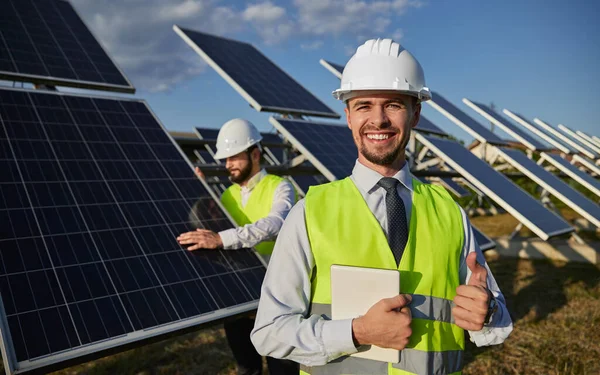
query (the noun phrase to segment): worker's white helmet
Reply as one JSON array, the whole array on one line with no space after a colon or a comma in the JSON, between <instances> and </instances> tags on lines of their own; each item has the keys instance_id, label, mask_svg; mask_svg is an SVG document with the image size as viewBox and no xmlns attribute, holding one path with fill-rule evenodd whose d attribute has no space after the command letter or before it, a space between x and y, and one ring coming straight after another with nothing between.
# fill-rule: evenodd
<instances>
[{"instance_id":1,"label":"worker's white helmet","mask_svg":"<svg viewBox=\"0 0 600 375\"><path fill-rule=\"evenodd\" d=\"M237 118L227 121L221 128L218 135L216 145L217 151L215 155L215 159L224 159L235 155L246 150L252 146L259 143L263 138L257 128L250 122L243 119Z\"/></svg>"},{"instance_id":2,"label":"worker's white helmet","mask_svg":"<svg viewBox=\"0 0 600 375\"><path fill-rule=\"evenodd\" d=\"M431 100L430 90L426 87L423 69L413 55L399 44L390 39L371 39L358 47L356 52L350 59L343 70L340 88L332 92L335 98L345 102L349 99L358 95L363 90L388 91L398 91L405 94L417 97L421 101Z\"/></svg>"}]
</instances>

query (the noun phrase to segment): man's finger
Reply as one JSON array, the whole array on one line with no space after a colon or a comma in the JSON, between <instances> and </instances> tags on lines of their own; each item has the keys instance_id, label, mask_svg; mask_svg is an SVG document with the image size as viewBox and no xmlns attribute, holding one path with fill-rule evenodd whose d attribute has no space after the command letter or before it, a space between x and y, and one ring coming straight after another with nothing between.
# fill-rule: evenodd
<instances>
[{"instance_id":1,"label":"man's finger","mask_svg":"<svg viewBox=\"0 0 600 375\"><path fill-rule=\"evenodd\" d=\"M404 307L400 309L400 313L402 313L408 315L408 317L412 319L412 313L409 307L407 306Z\"/></svg>"},{"instance_id":2,"label":"man's finger","mask_svg":"<svg viewBox=\"0 0 600 375\"><path fill-rule=\"evenodd\" d=\"M482 299L477 300L457 295L453 299L454 304L458 307L462 308L469 311L485 315L487 312L487 306L486 302Z\"/></svg>"},{"instance_id":3,"label":"man's finger","mask_svg":"<svg viewBox=\"0 0 600 375\"><path fill-rule=\"evenodd\" d=\"M478 285L477 286L473 285L460 285L456 288L456 292L458 296L462 296L468 298L480 300L487 300L488 295L484 288Z\"/></svg>"},{"instance_id":4,"label":"man's finger","mask_svg":"<svg viewBox=\"0 0 600 375\"><path fill-rule=\"evenodd\" d=\"M483 325L485 318L485 314L477 313L472 312L459 306L455 306L452 310L452 314L456 321L458 319L478 325Z\"/></svg>"},{"instance_id":5,"label":"man's finger","mask_svg":"<svg viewBox=\"0 0 600 375\"><path fill-rule=\"evenodd\" d=\"M203 248L202 247L200 244L196 244L196 245L191 246L186 249L189 251L193 251L199 249Z\"/></svg>"},{"instance_id":6,"label":"man's finger","mask_svg":"<svg viewBox=\"0 0 600 375\"><path fill-rule=\"evenodd\" d=\"M386 311L390 311L399 309L405 306L411 302L412 298L410 295L406 294L399 294L391 298L387 298L382 300Z\"/></svg>"},{"instance_id":7,"label":"man's finger","mask_svg":"<svg viewBox=\"0 0 600 375\"><path fill-rule=\"evenodd\" d=\"M472 273L468 283L468 285L477 285L485 287L487 286L487 269L477 262L477 255L474 251L468 255L466 259L466 263L469 269Z\"/></svg>"}]
</instances>

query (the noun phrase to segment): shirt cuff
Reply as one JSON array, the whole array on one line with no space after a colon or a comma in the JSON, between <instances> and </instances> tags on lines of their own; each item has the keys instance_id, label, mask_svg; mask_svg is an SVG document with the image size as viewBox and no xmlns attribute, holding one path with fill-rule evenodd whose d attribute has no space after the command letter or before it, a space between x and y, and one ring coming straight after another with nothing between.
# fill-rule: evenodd
<instances>
[{"instance_id":1,"label":"shirt cuff","mask_svg":"<svg viewBox=\"0 0 600 375\"><path fill-rule=\"evenodd\" d=\"M357 352L357 349L354 344L352 336L352 319L344 319L342 320L332 320L324 322L322 330L322 338L328 361Z\"/></svg>"},{"instance_id":2,"label":"shirt cuff","mask_svg":"<svg viewBox=\"0 0 600 375\"><path fill-rule=\"evenodd\" d=\"M235 228L231 228L220 232L218 233L221 238L223 244L223 248L226 250L235 249L238 242L237 233Z\"/></svg>"}]
</instances>

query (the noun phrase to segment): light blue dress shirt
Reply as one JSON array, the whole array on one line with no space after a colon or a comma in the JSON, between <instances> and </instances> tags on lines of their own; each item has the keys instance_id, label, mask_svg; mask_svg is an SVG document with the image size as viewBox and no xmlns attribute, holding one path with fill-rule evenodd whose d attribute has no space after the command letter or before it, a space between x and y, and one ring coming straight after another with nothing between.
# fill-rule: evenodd
<instances>
[{"instance_id":1,"label":"light blue dress shirt","mask_svg":"<svg viewBox=\"0 0 600 375\"><path fill-rule=\"evenodd\" d=\"M322 365L339 357L357 352L352 337L352 320L327 320L318 315L308 316L311 294L311 276L315 264L306 229L304 213L305 208L304 200L300 200L291 210L279 233L263 284L254 328L250 337L260 355L292 360L308 366ZM478 261L488 270L487 285L497 300L499 308L488 325L480 331L474 332L469 331L471 340L478 346L482 346L502 343L512 331L512 322L506 307L505 300L475 240L471 226L467 216L461 207L465 240L460 263L459 276L461 284L467 284L471 274L465 262L466 256L472 252L476 252ZM386 234L388 229L385 199L386 191L376 184L383 176L356 161L351 178ZM409 223L412 204L412 176L407 164L393 177L399 180L398 193L405 205Z\"/></svg>"}]
</instances>

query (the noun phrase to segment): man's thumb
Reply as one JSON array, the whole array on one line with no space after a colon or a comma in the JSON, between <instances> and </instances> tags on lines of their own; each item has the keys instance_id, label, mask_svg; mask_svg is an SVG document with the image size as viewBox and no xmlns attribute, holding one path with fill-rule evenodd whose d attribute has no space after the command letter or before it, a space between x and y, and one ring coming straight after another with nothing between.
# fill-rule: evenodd
<instances>
[{"instance_id":1,"label":"man's thumb","mask_svg":"<svg viewBox=\"0 0 600 375\"><path fill-rule=\"evenodd\" d=\"M467 266L472 273L471 277L470 277L468 285L480 285L485 287L487 284L487 270L482 265L477 262L477 254L474 252L468 255L466 259Z\"/></svg>"}]
</instances>

